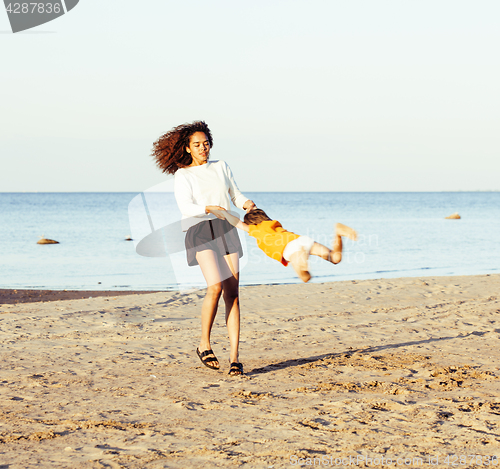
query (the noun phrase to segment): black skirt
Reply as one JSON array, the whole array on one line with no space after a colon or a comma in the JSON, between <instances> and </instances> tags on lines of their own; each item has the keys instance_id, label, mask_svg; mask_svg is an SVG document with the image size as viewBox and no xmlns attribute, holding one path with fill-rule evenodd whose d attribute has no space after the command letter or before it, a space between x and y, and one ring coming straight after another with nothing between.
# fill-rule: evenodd
<instances>
[{"instance_id":1,"label":"black skirt","mask_svg":"<svg viewBox=\"0 0 500 469\"><path fill-rule=\"evenodd\" d=\"M199 265L196 259L196 253L205 250L211 250L220 256L238 252L240 259L243 253L237 230L227 220L217 219L206 220L195 225L188 229L185 240L185 244L187 255L187 261L189 266Z\"/></svg>"}]
</instances>

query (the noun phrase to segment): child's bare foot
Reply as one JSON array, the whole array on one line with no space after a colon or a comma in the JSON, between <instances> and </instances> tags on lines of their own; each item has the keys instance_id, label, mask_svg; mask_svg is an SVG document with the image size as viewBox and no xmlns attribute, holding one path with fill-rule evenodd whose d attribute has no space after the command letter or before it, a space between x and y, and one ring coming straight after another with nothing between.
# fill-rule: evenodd
<instances>
[{"instance_id":1,"label":"child's bare foot","mask_svg":"<svg viewBox=\"0 0 500 469\"><path fill-rule=\"evenodd\" d=\"M347 237L355 242L357 239L357 235L356 231L349 227L338 222L335 227L335 233L332 252L331 257L331 262L334 264L338 264L342 259L342 252L343 248L342 241L342 237Z\"/></svg>"},{"instance_id":2,"label":"child's bare foot","mask_svg":"<svg viewBox=\"0 0 500 469\"><path fill-rule=\"evenodd\" d=\"M335 231L336 235L343 236L355 241L357 240L357 232L353 229L347 226L340 223L337 223L335 227Z\"/></svg>"},{"instance_id":3,"label":"child's bare foot","mask_svg":"<svg viewBox=\"0 0 500 469\"><path fill-rule=\"evenodd\" d=\"M307 271L300 271L302 272L298 273L300 279L305 283L306 283L312 278L311 274Z\"/></svg>"}]
</instances>

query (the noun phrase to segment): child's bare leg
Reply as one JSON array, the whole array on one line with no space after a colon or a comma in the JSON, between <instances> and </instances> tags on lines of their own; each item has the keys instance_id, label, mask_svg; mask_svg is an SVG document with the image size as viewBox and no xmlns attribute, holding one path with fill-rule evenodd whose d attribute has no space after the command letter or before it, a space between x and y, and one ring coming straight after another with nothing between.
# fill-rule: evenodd
<instances>
[{"instance_id":1,"label":"child's bare leg","mask_svg":"<svg viewBox=\"0 0 500 469\"><path fill-rule=\"evenodd\" d=\"M306 249L302 249L294 253L290 257L290 261L295 271L299 277L303 282L307 282L312 278L308 270L308 253L304 250Z\"/></svg>"},{"instance_id":2,"label":"child's bare leg","mask_svg":"<svg viewBox=\"0 0 500 469\"><path fill-rule=\"evenodd\" d=\"M325 246L321 244L315 242L310 252L311 255L315 255L336 264L340 262L342 258L342 237L344 236L348 237L353 240L357 240L357 235L356 231L349 227L340 223L336 223L336 231L334 236L333 249L331 250Z\"/></svg>"},{"instance_id":3,"label":"child's bare leg","mask_svg":"<svg viewBox=\"0 0 500 469\"><path fill-rule=\"evenodd\" d=\"M341 236L335 235L334 242L334 249L332 250L321 244L315 242L310 252L311 255L315 255L323 259L331 262L335 264L339 263L341 261L342 245L342 241Z\"/></svg>"},{"instance_id":4,"label":"child's bare leg","mask_svg":"<svg viewBox=\"0 0 500 469\"><path fill-rule=\"evenodd\" d=\"M333 248L331 258L331 262L335 264L341 262L342 258L342 253L343 249L342 238L340 235L336 234L334 236L333 244Z\"/></svg>"},{"instance_id":5,"label":"child's bare leg","mask_svg":"<svg viewBox=\"0 0 500 469\"><path fill-rule=\"evenodd\" d=\"M335 234L338 235L342 237L347 237L352 240L355 241L357 240L357 232L353 229L347 226L340 223L337 223L335 227Z\"/></svg>"},{"instance_id":6,"label":"child's bare leg","mask_svg":"<svg viewBox=\"0 0 500 469\"><path fill-rule=\"evenodd\" d=\"M323 245L316 242L315 241L311 249L310 254L313 255L320 257L325 260L330 261L330 255L334 252L330 250L330 249Z\"/></svg>"},{"instance_id":7,"label":"child's bare leg","mask_svg":"<svg viewBox=\"0 0 500 469\"><path fill-rule=\"evenodd\" d=\"M331 262L335 264L339 263L342 258L342 252L343 248L342 241L342 237L347 237L352 240L357 240L357 235L356 231L349 227L338 222L335 227L335 232L333 244L333 253L331 257Z\"/></svg>"}]
</instances>

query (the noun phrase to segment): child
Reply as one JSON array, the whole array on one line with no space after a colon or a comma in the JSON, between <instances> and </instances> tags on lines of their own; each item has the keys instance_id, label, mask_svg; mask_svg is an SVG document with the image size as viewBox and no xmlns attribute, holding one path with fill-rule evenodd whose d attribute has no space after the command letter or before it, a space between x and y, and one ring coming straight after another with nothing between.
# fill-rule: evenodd
<instances>
[{"instance_id":1,"label":"child","mask_svg":"<svg viewBox=\"0 0 500 469\"><path fill-rule=\"evenodd\" d=\"M336 264L342 260L342 237L347 237L353 240L357 240L357 234L355 230L340 223L336 223L334 241L332 250L318 243L306 236L301 236L285 230L278 221L270 219L262 209L251 209L244 217L244 223L227 211L221 210L214 214L220 218L224 218L234 226L247 232L251 236L255 237L259 248L263 250L268 256L279 261L285 266L290 262L301 280L305 282L309 281L311 276L308 270L308 257L312 254Z\"/></svg>"}]
</instances>

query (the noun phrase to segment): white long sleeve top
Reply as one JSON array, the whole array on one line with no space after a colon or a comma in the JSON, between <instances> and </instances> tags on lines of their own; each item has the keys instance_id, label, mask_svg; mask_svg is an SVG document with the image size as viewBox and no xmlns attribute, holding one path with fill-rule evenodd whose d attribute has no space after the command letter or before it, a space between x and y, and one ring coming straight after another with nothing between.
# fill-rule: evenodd
<instances>
[{"instance_id":1,"label":"white long sleeve top","mask_svg":"<svg viewBox=\"0 0 500 469\"><path fill-rule=\"evenodd\" d=\"M219 160L217 161L210 161L202 165L178 169L174 177L174 192L177 203L182 215L182 228L184 232L201 221L217 218L212 214L206 214L205 209L207 205L217 205L230 210L230 198L236 207L242 209L245 202L249 199L240 192L237 186L232 173L226 162Z\"/></svg>"}]
</instances>

